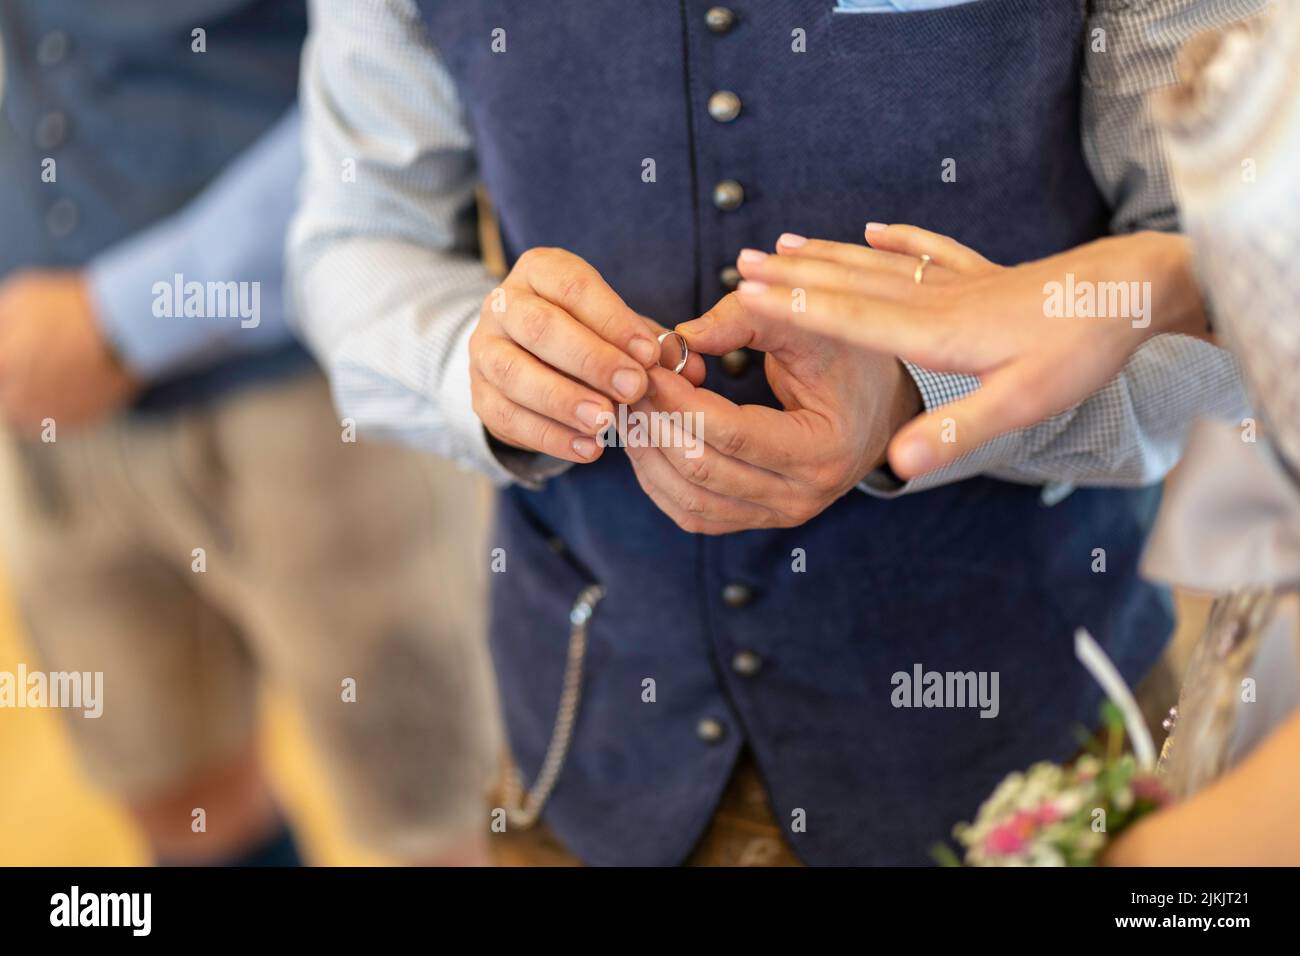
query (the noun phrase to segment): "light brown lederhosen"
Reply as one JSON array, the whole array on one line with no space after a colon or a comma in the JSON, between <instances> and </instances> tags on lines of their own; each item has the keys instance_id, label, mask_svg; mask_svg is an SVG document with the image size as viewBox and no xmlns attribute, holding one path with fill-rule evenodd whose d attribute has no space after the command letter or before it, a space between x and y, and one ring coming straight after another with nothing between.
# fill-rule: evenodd
<instances>
[{"instance_id":1,"label":"light brown lederhosen","mask_svg":"<svg viewBox=\"0 0 1300 956\"><path fill-rule=\"evenodd\" d=\"M742 754L708 828L686 862L687 866L797 866L801 865L783 838L782 831L773 815L757 767L747 750ZM500 866L577 866L582 864L542 822L530 829L509 829L503 833L493 833L491 842L495 863Z\"/></svg>"}]
</instances>

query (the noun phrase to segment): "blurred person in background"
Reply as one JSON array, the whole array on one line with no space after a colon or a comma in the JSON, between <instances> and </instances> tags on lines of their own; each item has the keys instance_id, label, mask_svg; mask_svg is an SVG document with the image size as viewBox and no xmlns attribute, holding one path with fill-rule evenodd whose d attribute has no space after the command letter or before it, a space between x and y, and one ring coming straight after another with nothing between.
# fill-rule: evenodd
<instances>
[{"instance_id":1,"label":"blurred person in background","mask_svg":"<svg viewBox=\"0 0 1300 956\"><path fill-rule=\"evenodd\" d=\"M0 415L10 435L3 464L3 539L23 622L42 665L56 671L103 672L103 717L67 722L90 777L124 800L162 864L290 864L299 861L297 845L266 784L254 743L258 677L266 674L300 706L355 835L369 848L405 862L474 863L482 857L482 791L495 749L489 677L478 642L477 586L463 562L439 561L433 537L449 538L445 514L459 514L455 545L473 536L468 484L447 484L411 451L354 442L349 424L335 419L325 381L289 332L282 272L283 244L301 164L294 96L306 17L303 3L279 0L114 1L7 0L1 8L4 119L0 135Z\"/></svg>"}]
</instances>

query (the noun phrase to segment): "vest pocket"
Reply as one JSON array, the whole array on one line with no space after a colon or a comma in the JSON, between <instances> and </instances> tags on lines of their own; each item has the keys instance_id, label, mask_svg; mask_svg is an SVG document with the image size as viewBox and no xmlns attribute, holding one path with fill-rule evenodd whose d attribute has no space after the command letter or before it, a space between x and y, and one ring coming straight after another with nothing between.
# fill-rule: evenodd
<instances>
[{"instance_id":1,"label":"vest pocket","mask_svg":"<svg viewBox=\"0 0 1300 956\"><path fill-rule=\"evenodd\" d=\"M923 10L870 13L830 9L828 18L833 55L861 57L865 64L880 56L914 59L914 69L924 72L934 50L972 46L985 47L985 36L991 27L1009 40L1025 32L1025 22L1057 14L1056 5L1060 0L1044 5L1041 0L971 0L960 5ZM977 51L984 60L1005 51L985 48Z\"/></svg>"}]
</instances>

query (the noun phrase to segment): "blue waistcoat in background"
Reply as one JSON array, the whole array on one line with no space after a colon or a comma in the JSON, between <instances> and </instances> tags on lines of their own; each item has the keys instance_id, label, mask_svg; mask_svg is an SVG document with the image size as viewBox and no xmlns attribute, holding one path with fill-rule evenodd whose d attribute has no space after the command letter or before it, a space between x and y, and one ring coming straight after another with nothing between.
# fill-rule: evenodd
<instances>
[{"instance_id":1,"label":"blue waistcoat in background","mask_svg":"<svg viewBox=\"0 0 1300 956\"><path fill-rule=\"evenodd\" d=\"M299 57L307 23L303 0L5 0L0 6L0 36L4 40L3 116L0 120L0 279L20 268L77 268L108 247L182 208L226 165L280 118L296 99ZM296 342L273 350L220 361L194 373L151 385L136 407L162 411L217 395L234 386L306 367L310 359ZM42 158L56 157L60 174L55 184L40 181ZM191 30L205 28L209 53L191 52Z\"/></svg>"},{"instance_id":2,"label":"blue waistcoat in background","mask_svg":"<svg viewBox=\"0 0 1300 956\"><path fill-rule=\"evenodd\" d=\"M544 818L576 854L595 864L672 864L683 860L707 825L742 746L751 747L790 845L809 864L926 863L930 846L972 813L1002 775L1040 758L1066 758L1078 748L1077 728L1095 723L1100 695L1071 653L1074 628L1087 625L1132 681L1148 670L1171 632L1168 596L1137 580L1135 563L1160 492L1080 489L1049 508L1036 488L980 478L891 501L853 491L804 527L712 537L683 534L640 490L625 455L615 450L532 491L515 488L502 495L492 546L506 549L508 573L494 575L492 641L511 746L527 784L541 766L560 696L571 604L592 581L606 590L590 621L582 695L571 749ZM858 243L866 220L913 223L951 235L1005 264L1043 256L1102 235L1109 217L1082 158L1079 125L1083 3L987 0L922 13L833 15L834 0L735 0L731 23L703 0L419 0L431 38L457 80L476 138L479 163L512 257L531 246L561 246L589 260L632 307L668 326L700 314L727 291L727 269L743 246L769 248L782 230ZM924 670L999 672L1000 713L986 720L974 709L893 707L893 674ZM759 357L747 362L708 360L708 386L737 402L774 404ZM729 123L710 116L711 93L734 91L742 109ZM717 208L714 185L732 179L743 187L743 201ZM942 180L944 159L956 159L956 182ZM1106 572L1092 571L1096 548L1106 550ZM642 699L645 679L655 680L655 702ZM643 181L644 160L654 159L654 182Z\"/></svg>"}]
</instances>

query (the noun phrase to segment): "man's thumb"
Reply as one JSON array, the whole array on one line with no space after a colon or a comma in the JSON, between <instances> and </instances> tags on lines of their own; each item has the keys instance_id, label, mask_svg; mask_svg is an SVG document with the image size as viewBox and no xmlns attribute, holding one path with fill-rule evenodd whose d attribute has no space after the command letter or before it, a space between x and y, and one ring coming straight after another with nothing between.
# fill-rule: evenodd
<instances>
[{"instance_id":1,"label":"man's thumb","mask_svg":"<svg viewBox=\"0 0 1300 956\"><path fill-rule=\"evenodd\" d=\"M789 323L775 323L754 314L745 309L738 296L733 293L726 296L701 317L678 325L675 330L686 338L690 348L703 354L721 355L739 348L750 348L765 352L775 352L787 346L790 329Z\"/></svg>"}]
</instances>

